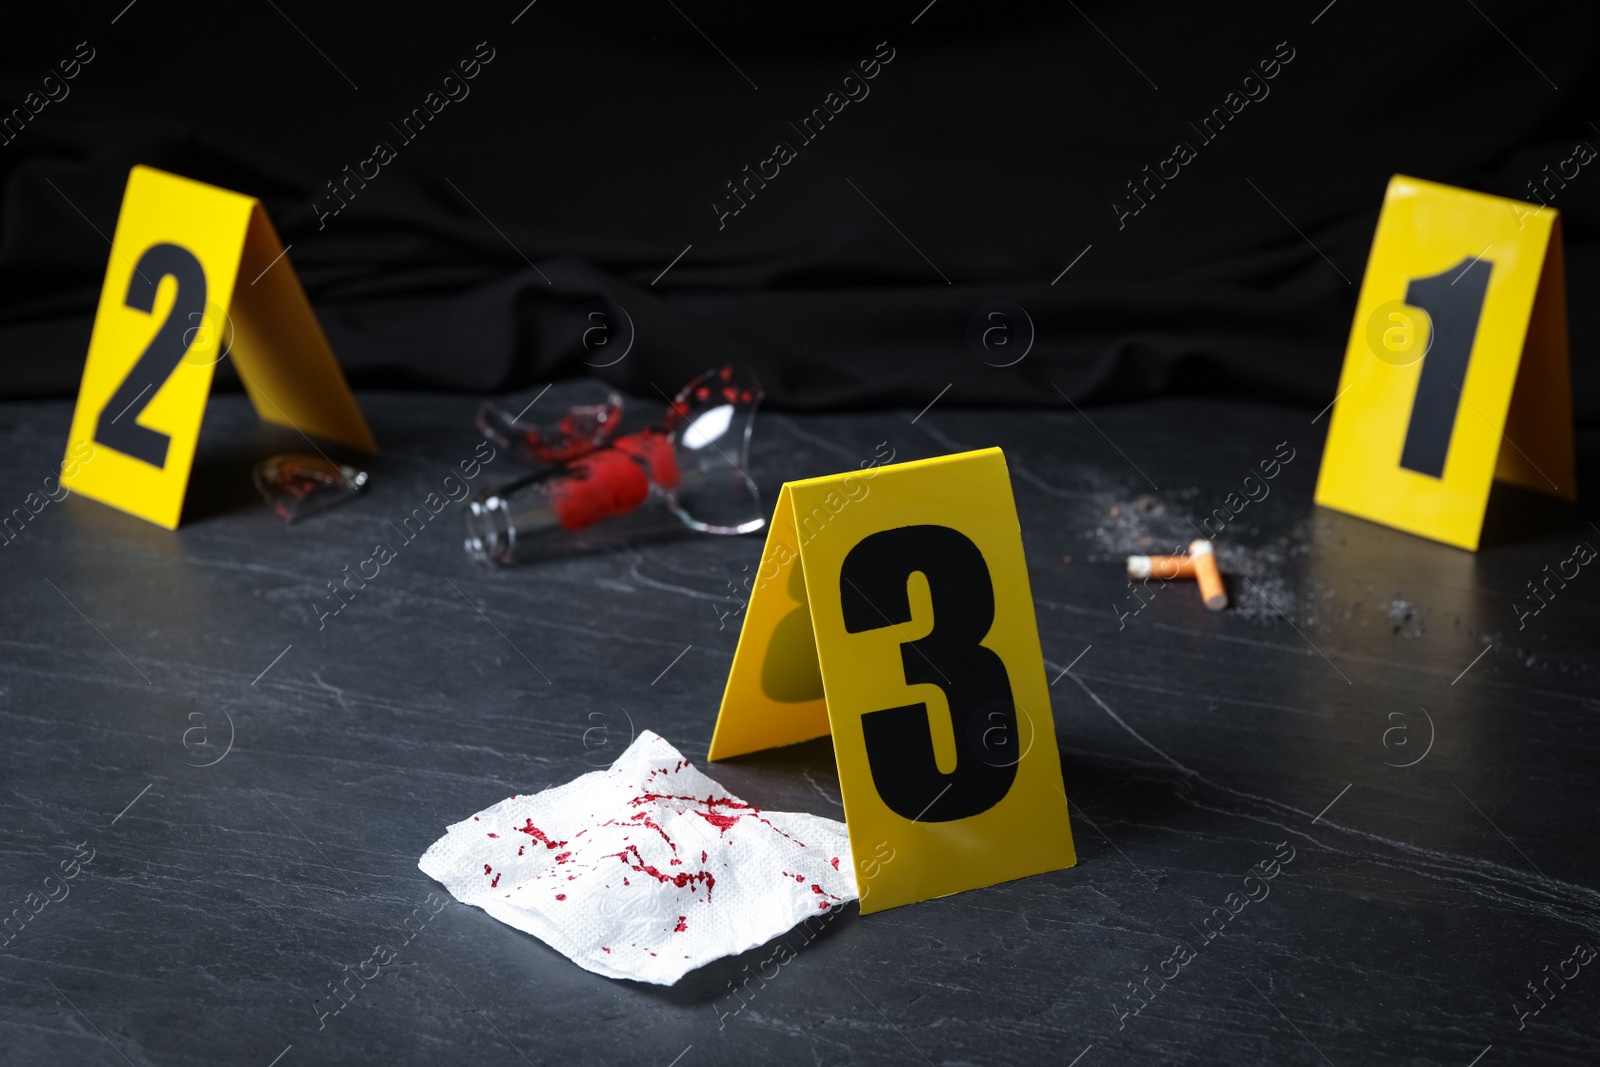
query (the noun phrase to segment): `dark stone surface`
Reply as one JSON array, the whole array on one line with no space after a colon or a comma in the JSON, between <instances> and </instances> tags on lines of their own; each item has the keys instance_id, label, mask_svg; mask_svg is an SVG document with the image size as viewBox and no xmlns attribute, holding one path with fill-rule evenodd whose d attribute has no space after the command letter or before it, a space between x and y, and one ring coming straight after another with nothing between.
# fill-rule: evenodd
<instances>
[{"instance_id":1,"label":"dark stone surface","mask_svg":"<svg viewBox=\"0 0 1600 1067\"><path fill-rule=\"evenodd\" d=\"M363 401L385 450L362 500L288 529L247 488L243 456L273 443L238 396L212 402L199 516L173 534L78 497L49 505L0 551L7 609L0 619L0 911L31 910L80 841L94 858L0 950L0 1064L593 1063L656 1065L915 1062L942 1064L1596 1063L1600 960L1549 988L1541 1013L1529 990L1600 933L1595 634L1600 582L1588 566L1520 631L1512 605L1581 539L1600 546L1589 507L1549 512L1502 499L1497 512L1534 522L1475 556L1312 507L1310 500L1325 426L1303 410L1174 401L1078 414L932 411L758 419L752 469L769 501L781 480L854 467L887 440L901 460L997 443L1007 450L1022 521L1080 861L1076 868L866 917L849 907L746 1002L728 988L772 955L770 947L705 968L666 990L585 973L537 941L453 901L433 916L417 858L448 824L504 796L565 782L621 750L628 716L702 759L738 635L717 616L762 542L668 537L495 574L468 564L453 505L321 631L311 606L473 449L472 399L368 395ZM1134 616L1120 557L1181 542L1282 441L1295 457L1216 539L1236 608L1209 616L1189 584L1164 589ZM841 815L826 741L706 767L730 789L765 807ZM39 488L61 454L69 406L0 406L5 509ZM397 960L321 1028L312 1003L384 943ZM1199 927L1283 841L1294 859L1211 940ZM1195 957L1135 1016L1127 985L1159 970L1181 940ZM1597 435L1587 433L1579 469L1591 472Z\"/></svg>"}]
</instances>

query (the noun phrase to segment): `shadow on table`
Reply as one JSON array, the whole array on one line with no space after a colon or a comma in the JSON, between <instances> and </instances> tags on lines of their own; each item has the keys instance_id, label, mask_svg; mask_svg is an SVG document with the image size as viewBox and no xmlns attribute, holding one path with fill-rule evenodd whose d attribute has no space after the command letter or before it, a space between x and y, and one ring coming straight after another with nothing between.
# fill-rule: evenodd
<instances>
[{"instance_id":1,"label":"shadow on table","mask_svg":"<svg viewBox=\"0 0 1600 1067\"><path fill-rule=\"evenodd\" d=\"M252 472L255 465L275 455L287 453L321 454L332 461L370 470L378 458L329 442L307 438L289 428L261 420L255 422L244 435L237 426L222 427L214 434L203 433L196 451L185 496L181 524L186 526L235 512L270 510L253 483Z\"/></svg>"},{"instance_id":2,"label":"shadow on table","mask_svg":"<svg viewBox=\"0 0 1600 1067\"><path fill-rule=\"evenodd\" d=\"M1190 808L1176 795L1187 776L1175 768L1139 767L1108 763L1103 756L1058 748L1076 844L1081 848L1085 832L1100 837L1095 827L1082 825L1087 821L1097 825L1111 821L1120 827L1116 840L1136 840L1143 836L1166 836L1157 827L1170 826L1179 821L1179 812Z\"/></svg>"},{"instance_id":3,"label":"shadow on table","mask_svg":"<svg viewBox=\"0 0 1600 1067\"><path fill-rule=\"evenodd\" d=\"M1480 539L1480 548L1487 549L1536 540L1555 534L1563 529L1576 527L1577 509L1573 504L1550 495L1503 482L1495 482L1491 490Z\"/></svg>"}]
</instances>

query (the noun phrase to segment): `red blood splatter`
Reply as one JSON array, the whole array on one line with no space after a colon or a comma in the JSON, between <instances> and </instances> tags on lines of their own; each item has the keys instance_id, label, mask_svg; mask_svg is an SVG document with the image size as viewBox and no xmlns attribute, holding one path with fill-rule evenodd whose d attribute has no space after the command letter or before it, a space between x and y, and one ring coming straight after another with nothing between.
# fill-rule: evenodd
<instances>
[{"instance_id":1,"label":"red blood splatter","mask_svg":"<svg viewBox=\"0 0 1600 1067\"><path fill-rule=\"evenodd\" d=\"M701 856L701 862L704 863L707 861L707 853L703 849Z\"/></svg>"},{"instance_id":2,"label":"red blood splatter","mask_svg":"<svg viewBox=\"0 0 1600 1067\"><path fill-rule=\"evenodd\" d=\"M719 833L724 834L738 822L741 816L737 815L727 815L705 812L694 812L706 821L719 829Z\"/></svg>"},{"instance_id":3,"label":"red blood splatter","mask_svg":"<svg viewBox=\"0 0 1600 1067\"><path fill-rule=\"evenodd\" d=\"M492 872L492 866L488 864L484 864L484 873L486 876Z\"/></svg>"},{"instance_id":4,"label":"red blood splatter","mask_svg":"<svg viewBox=\"0 0 1600 1067\"><path fill-rule=\"evenodd\" d=\"M630 806L662 800L677 800L703 804L709 807L728 807L748 810L753 813L761 811L757 807L729 797L720 798L709 796L703 799L697 797L671 794L645 793L629 802Z\"/></svg>"},{"instance_id":5,"label":"red blood splatter","mask_svg":"<svg viewBox=\"0 0 1600 1067\"><path fill-rule=\"evenodd\" d=\"M802 883L805 881L804 876L799 874L794 875L797 882Z\"/></svg>"},{"instance_id":6,"label":"red blood splatter","mask_svg":"<svg viewBox=\"0 0 1600 1067\"><path fill-rule=\"evenodd\" d=\"M824 893L820 885L814 884L811 887L813 892L820 895Z\"/></svg>"},{"instance_id":7,"label":"red blood splatter","mask_svg":"<svg viewBox=\"0 0 1600 1067\"><path fill-rule=\"evenodd\" d=\"M680 915L677 923L674 929L677 932L684 932L687 930L686 921L686 916Z\"/></svg>"},{"instance_id":8,"label":"red blood splatter","mask_svg":"<svg viewBox=\"0 0 1600 1067\"><path fill-rule=\"evenodd\" d=\"M670 440L658 430L650 429L617 438L611 447L567 464L565 477L559 478L550 492L550 506L565 530L581 530L605 515L619 515L643 504L653 482L667 490L676 488L680 479Z\"/></svg>"},{"instance_id":9,"label":"red blood splatter","mask_svg":"<svg viewBox=\"0 0 1600 1067\"><path fill-rule=\"evenodd\" d=\"M758 807L727 797L720 798L709 796L705 798L672 794L663 794L646 792L630 801L630 806L662 801L682 801L712 809L720 807L738 810L755 818L780 835L790 840L795 840L792 836L779 829L761 815ZM705 819L724 833L735 824L742 815L732 815L720 814L712 810L695 810L695 814ZM796 844L806 848L804 843L796 840Z\"/></svg>"},{"instance_id":10,"label":"red blood splatter","mask_svg":"<svg viewBox=\"0 0 1600 1067\"><path fill-rule=\"evenodd\" d=\"M555 900L562 901L566 899L566 894L555 894Z\"/></svg>"},{"instance_id":11,"label":"red blood splatter","mask_svg":"<svg viewBox=\"0 0 1600 1067\"><path fill-rule=\"evenodd\" d=\"M524 853L525 846L519 846L519 849L517 855L521 857Z\"/></svg>"},{"instance_id":12,"label":"red blood splatter","mask_svg":"<svg viewBox=\"0 0 1600 1067\"><path fill-rule=\"evenodd\" d=\"M839 857L834 857L831 861L832 865L835 870L839 869Z\"/></svg>"},{"instance_id":13,"label":"red blood splatter","mask_svg":"<svg viewBox=\"0 0 1600 1067\"><path fill-rule=\"evenodd\" d=\"M550 503L562 527L569 530L583 529L602 518L631 511L646 500L649 490L649 481L643 468L626 452L621 450L622 441L618 440L615 448L600 451L570 463L564 476L555 481L550 493Z\"/></svg>"},{"instance_id":14,"label":"red blood splatter","mask_svg":"<svg viewBox=\"0 0 1600 1067\"><path fill-rule=\"evenodd\" d=\"M558 864L568 862L571 855L571 851L569 851L558 854L555 858L555 862Z\"/></svg>"},{"instance_id":15,"label":"red blood splatter","mask_svg":"<svg viewBox=\"0 0 1600 1067\"><path fill-rule=\"evenodd\" d=\"M486 835L491 838L498 838L498 834L491 832Z\"/></svg>"},{"instance_id":16,"label":"red blood splatter","mask_svg":"<svg viewBox=\"0 0 1600 1067\"><path fill-rule=\"evenodd\" d=\"M475 821L480 821L478 816L474 816L473 819Z\"/></svg>"},{"instance_id":17,"label":"red blood splatter","mask_svg":"<svg viewBox=\"0 0 1600 1067\"><path fill-rule=\"evenodd\" d=\"M618 858L637 872L647 874L663 884L672 884L679 888L684 888L698 882L704 882L707 889L707 901L710 901L715 882L714 876L709 872L703 870L692 874L688 872L680 872L670 875L662 872L654 866L644 862L636 846L630 846L623 851L615 854L608 854ZM631 851L637 863L630 862L628 855Z\"/></svg>"},{"instance_id":18,"label":"red blood splatter","mask_svg":"<svg viewBox=\"0 0 1600 1067\"><path fill-rule=\"evenodd\" d=\"M666 489L676 488L679 484L680 477L671 443L665 435L653 429L647 429L617 439L614 446L618 451L635 458L646 465L651 480ZM684 760L679 765L687 765L688 761ZM680 767L673 767L675 773Z\"/></svg>"},{"instance_id":19,"label":"red blood splatter","mask_svg":"<svg viewBox=\"0 0 1600 1067\"><path fill-rule=\"evenodd\" d=\"M602 946L602 951L603 951L609 954L611 951L610 947Z\"/></svg>"},{"instance_id":20,"label":"red blood splatter","mask_svg":"<svg viewBox=\"0 0 1600 1067\"><path fill-rule=\"evenodd\" d=\"M631 819L636 820L641 820L643 825L656 831L670 847L673 852L677 851L676 846L669 835L655 822L649 816L647 812L638 812Z\"/></svg>"},{"instance_id":21,"label":"red blood splatter","mask_svg":"<svg viewBox=\"0 0 1600 1067\"><path fill-rule=\"evenodd\" d=\"M530 817L522 828L516 828L518 832L527 834L536 841L543 843L548 850L554 850L567 844L567 841L553 841L541 830L533 825Z\"/></svg>"},{"instance_id":22,"label":"red blood splatter","mask_svg":"<svg viewBox=\"0 0 1600 1067\"><path fill-rule=\"evenodd\" d=\"M496 873L491 883L491 888L497 887L500 879L501 875L500 873Z\"/></svg>"},{"instance_id":23,"label":"red blood splatter","mask_svg":"<svg viewBox=\"0 0 1600 1067\"><path fill-rule=\"evenodd\" d=\"M818 906L820 910L825 910L829 905L825 902L819 902Z\"/></svg>"}]
</instances>

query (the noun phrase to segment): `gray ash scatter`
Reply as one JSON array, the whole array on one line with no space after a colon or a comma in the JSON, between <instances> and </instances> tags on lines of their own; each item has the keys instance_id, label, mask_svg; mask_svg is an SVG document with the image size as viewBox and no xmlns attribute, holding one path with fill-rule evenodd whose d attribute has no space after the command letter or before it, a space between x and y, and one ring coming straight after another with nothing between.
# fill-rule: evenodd
<instances>
[{"instance_id":1,"label":"gray ash scatter","mask_svg":"<svg viewBox=\"0 0 1600 1067\"><path fill-rule=\"evenodd\" d=\"M1129 497L1126 493L1113 490L1092 490L1085 493L1085 513L1092 526L1080 532L1080 538L1093 542L1100 551L1085 553L1084 561L1091 563L1116 561L1120 565L1129 554L1166 554L1185 553L1191 541L1201 536L1189 522L1189 508L1168 504L1168 497L1189 501L1199 495L1196 488L1169 494L1146 494Z\"/></svg>"},{"instance_id":2,"label":"gray ash scatter","mask_svg":"<svg viewBox=\"0 0 1600 1067\"><path fill-rule=\"evenodd\" d=\"M1393 633L1408 638L1420 637L1424 633L1423 609L1403 599L1391 600L1387 613Z\"/></svg>"},{"instance_id":3,"label":"gray ash scatter","mask_svg":"<svg viewBox=\"0 0 1600 1067\"><path fill-rule=\"evenodd\" d=\"M1230 613L1263 625L1276 625L1281 615L1303 630L1319 625L1332 594L1325 591L1306 592L1284 580L1294 559L1310 551L1310 518L1297 520L1286 533L1263 544L1241 543L1240 536L1256 536L1262 532L1257 522L1265 513L1246 513L1211 540L1229 593ZM1096 549L1072 557L1086 564L1123 566L1128 554L1186 554L1190 542L1206 534L1192 524L1200 491L1193 487L1176 491L1130 495L1125 489L1098 487L1080 492L1086 524L1075 531L1077 544L1087 543Z\"/></svg>"},{"instance_id":4,"label":"gray ash scatter","mask_svg":"<svg viewBox=\"0 0 1600 1067\"><path fill-rule=\"evenodd\" d=\"M1484 665L1496 660L1510 661L1528 670L1551 671L1564 675L1584 675L1593 671L1594 667L1589 660L1555 654L1530 647L1535 643L1545 644L1549 635L1512 632L1476 633L1482 644L1494 648L1484 659Z\"/></svg>"},{"instance_id":5,"label":"gray ash scatter","mask_svg":"<svg viewBox=\"0 0 1600 1067\"><path fill-rule=\"evenodd\" d=\"M1309 520L1301 520L1288 536L1281 536L1263 544L1241 544L1230 540L1227 531L1212 543L1230 596L1230 612L1257 624L1276 624L1281 616L1303 631L1319 628L1328 612L1332 593L1315 587L1307 589L1303 580L1291 583L1284 575L1293 573L1292 560L1306 551L1309 544Z\"/></svg>"}]
</instances>

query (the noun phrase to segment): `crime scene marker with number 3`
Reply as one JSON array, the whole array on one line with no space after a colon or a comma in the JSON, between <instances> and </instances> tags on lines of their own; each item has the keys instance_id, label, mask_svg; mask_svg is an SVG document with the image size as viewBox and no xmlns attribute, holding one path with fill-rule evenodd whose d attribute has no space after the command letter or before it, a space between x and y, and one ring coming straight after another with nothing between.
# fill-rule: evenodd
<instances>
[{"instance_id":1,"label":"crime scene marker with number 3","mask_svg":"<svg viewBox=\"0 0 1600 1067\"><path fill-rule=\"evenodd\" d=\"M869 880L857 875L862 914L1075 865L1075 859L1046 678L1006 459L998 448L784 484L780 493L708 756L716 760L831 734L852 851L864 857L886 841L897 857Z\"/></svg>"}]
</instances>

